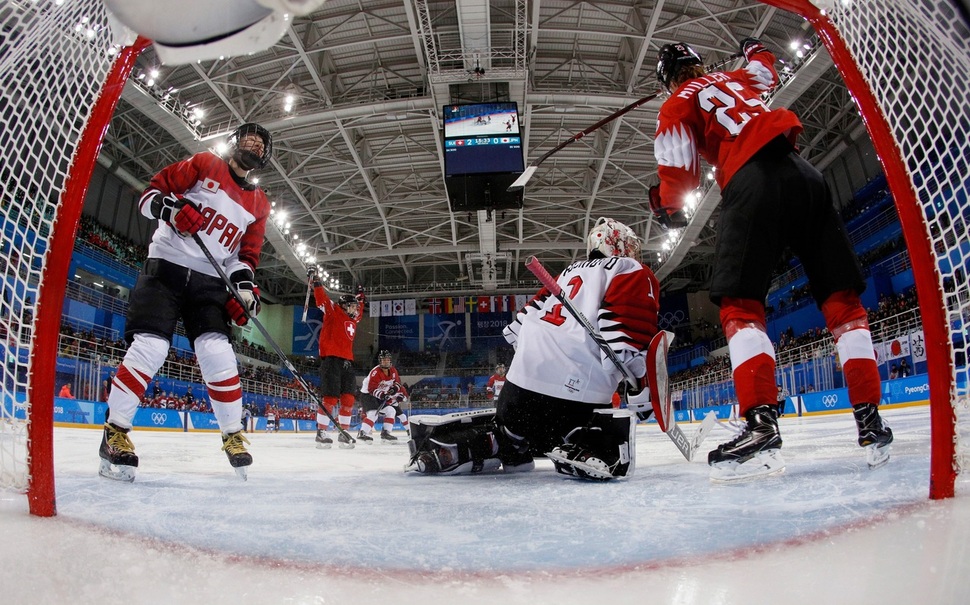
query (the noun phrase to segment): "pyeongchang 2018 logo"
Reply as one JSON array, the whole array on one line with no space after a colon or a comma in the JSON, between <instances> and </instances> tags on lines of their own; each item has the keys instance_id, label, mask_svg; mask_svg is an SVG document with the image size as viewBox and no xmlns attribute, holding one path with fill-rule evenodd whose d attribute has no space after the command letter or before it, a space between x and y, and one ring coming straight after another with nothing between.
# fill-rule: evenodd
<instances>
[{"instance_id":1,"label":"pyeongchang 2018 logo","mask_svg":"<svg viewBox=\"0 0 970 605\"><path fill-rule=\"evenodd\" d=\"M838 394L832 394L830 395L826 395L822 396L821 400L823 405L827 408L831 408L835 406L838 401Z\"/></svg>"},{"instance_id":2,"label":"pyeongchang 2018 logo","mask_svg":"<svg viewBox=\"0 0 970 605\"><path fill-rule=\"evenodd\" d=\"M921 394L928 393L930 389L929 388L928 383L926 383L916 386L908 387L910 386L904 388L904 393L908 395L917 394Z\"/></svg>"}]
</instances>

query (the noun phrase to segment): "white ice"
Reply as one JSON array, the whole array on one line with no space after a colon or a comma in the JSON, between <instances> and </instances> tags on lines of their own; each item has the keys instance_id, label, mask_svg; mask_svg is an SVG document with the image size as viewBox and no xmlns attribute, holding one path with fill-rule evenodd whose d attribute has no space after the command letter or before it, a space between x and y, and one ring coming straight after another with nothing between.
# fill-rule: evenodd
<instances>
[{"instance_id":1,"label":"white ice","mask_svg":"<svg viewBox=\"0 0 970 605\"><path fill-rule=\"evenodd\" d=\"M896 435L890 464L873 472L867 469L850 414L781 420L787 470L776 478L736 485L714 485L707 480L706 451L732 435L716 427L696 460L689 464L654 424L638 428L636 476L623 482L589 483L558 476L544 459L533 473L466 477L425 477L402 472L408 457L406 445L359 445L355 450L317 450L309 434L251 434L254 464L245 483L235 477L213 433L132 432L141 463L135 484L120 483L97 477L99 430L59 428L55 431L58 516L50 520L28 516L25 497L0 491L0 603L29 603L245 603L548 604L595 603L825 604L970 603L970 500L961 481L956 499L928 501L929 408L920 407L883 411ZM697 425L681 425L690 436Z\"/></svg>"}]
</instances>

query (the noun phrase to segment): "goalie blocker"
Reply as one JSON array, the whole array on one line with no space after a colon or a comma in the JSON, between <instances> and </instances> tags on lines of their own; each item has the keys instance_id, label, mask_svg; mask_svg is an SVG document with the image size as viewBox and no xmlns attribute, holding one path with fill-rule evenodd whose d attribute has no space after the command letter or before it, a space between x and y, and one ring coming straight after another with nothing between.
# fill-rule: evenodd
<instances>
[{"instance_id":1,"label":"goalie blocker","mask_svg":"<svg viewBox=\"0 0 970 605\"><path fill-rule=\"evenodd\" d=\"M526 440L496 423L495 408L477 411L454 413L440 416L428 415L411 417L410 461L405 470L425 474L458 475L497 471L514 472L534 470L534 463ZM601 409L594 412L587 426L573 428L563 444L546 454L553 462L558 472L583 479L603 481L632 475L635 464L635 421L632 413L626 410Z\"/></svg>"}]
</instances>

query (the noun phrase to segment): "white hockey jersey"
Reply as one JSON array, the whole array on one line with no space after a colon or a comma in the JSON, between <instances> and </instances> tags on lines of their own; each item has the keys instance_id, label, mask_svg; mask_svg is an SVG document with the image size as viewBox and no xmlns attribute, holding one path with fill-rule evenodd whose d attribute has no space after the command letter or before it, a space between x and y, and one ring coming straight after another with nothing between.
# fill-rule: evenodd
<instances>
[{"instance_id":1,"label":"white hockey jersey","mask_svg":"<svg viewBox=\"0 0 970 605\"><path fill-rule=\"evenodd\" d=\"M609 403L623 376L583 327L547 289L543 288L516 316L515 322L506 329L507 338L515 343L516 351L507 374L508 380L521 388L559 398L586 403ZM646 350L657 329L659 302L659 282L650 269L634 259L623 257L611 257L573 263L557 277L557 282L575 307L587 318L622 359Z\"/></svg>"},{"instance_id":2,"label":"white hockey jersey","mask_svg":"<svg viewBox=\"0 0 970 605\"><path fill-rule=\"evenodd\" d=\"M212 153L204 152L164 168L154 176L139 202L139 210L145 216L151 218L150 201L155 194L179 194L196 203L205 220L198 234L208 249L229 275L236 271L247 267L254 271L258 265L270 205L262 190L254 186L241 187L233 178L226 161ZM204 274L219 276L192 238L182 238L166 222L160 221L149 246L149 258L161 258Z\"/></svg>"}]
</instances>

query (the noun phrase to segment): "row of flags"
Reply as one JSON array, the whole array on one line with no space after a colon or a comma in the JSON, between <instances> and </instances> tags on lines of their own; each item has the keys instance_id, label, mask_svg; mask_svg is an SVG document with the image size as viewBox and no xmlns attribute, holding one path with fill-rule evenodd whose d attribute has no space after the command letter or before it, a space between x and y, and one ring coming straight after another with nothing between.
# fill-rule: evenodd
<instances>
[{"instance_id":1,"label":"row of flags","mask_svg":"<svg viewBox=\"0 0 970 605\"><path fill-rule=\"evenodd\" d=\"M528 295L508 295L502 296L449 297L422 299L421 306L430 314L480 313L513 312L523 307L529 300ZM388 317L393 316L416 315L418 307L416 299L398 299L394 300L370 301L369 317Z\"/></svg>"}]
</instances>

